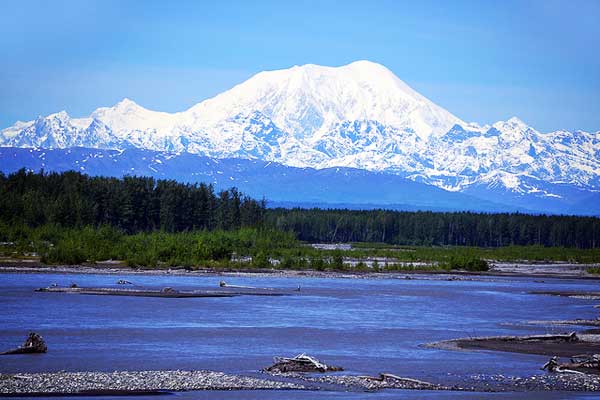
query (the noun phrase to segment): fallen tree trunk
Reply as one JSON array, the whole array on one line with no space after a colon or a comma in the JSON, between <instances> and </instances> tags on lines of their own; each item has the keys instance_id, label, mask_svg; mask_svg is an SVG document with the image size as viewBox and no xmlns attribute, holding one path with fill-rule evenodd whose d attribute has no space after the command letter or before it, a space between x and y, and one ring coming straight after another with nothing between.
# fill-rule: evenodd
<instances>
[{"instance_id":1,"label":"fallen tree trunk","mask_svg":"<svg viewBox=\"0 0 600 400\"><path fill-rule=\"evenodd\" d=\"M219 284L220 287L225 288L229 288L248 289L257 289L256 287L246 286L236 285L232 285L228 284L224 281L220 281Z\"/></svg>"},{"instance_id":2,"label":"fallen tree trunk","mask_svg":"<svg viewBox=\"0 0 600 400\"><path fill-rule=\"evenodd\" d=\"M402 377L395 375L387 373L380 373L379 376L357 376L360 378L367 379L371 380L384 381L387 379L407 382L419 385L432 385L428 382L422 381L415 379Z\"/></svg>"},{"instance_id":3,"label":"fallen tree trunk","mask_svg":"<svg viewBox=\"0 0 600 400\"><path fill-rule=\"evenodd\" d=\"M583 374L587 373L600 374L600 354L596 354L592 355L576 355L571 358L571 362L561 363L559 357L555 356L543 365L541 369L551 372Z\"/></svg>"},{"instance_id":4,"label":"fallen tree trunk","mask_svg":"<svg viewBox=\"0 0 600 400\"><path fill-rule=\"evenodd\" d=\"M265 369L265 371L272 372L278 372L282 373L289 372L322 372L320 373L331 371L343 371L343 368L325 364L313 357L304 354L300 354L292 358L282 357L275 357L274 359L275 363L271 366Z\"/></svg>"},{"instance_id":5,"label":"fallen tree trunk","mask_svg":"<svg viewBox=\"0 0 600 400\"><path fill-rule=\"evenodd\" d=\"M417 389L428 389L437 390L444 389L444 387L436 384L411 378L402 377L388 373L381 373L377 376L357 376L357 378L377 382L380 388L394 388Z\"/></svg>"},{"instance_id":6,"label":"fallen tree trunk","mask_svg":"<svg viewBox=\"0 0 600 400\"><path fill-rule=\"evenodd\" d=\"M575 342L579 341L579 337L577 336L576 332L572 332L567 334L556 334L534 335L528 336L518 337L518 340L526 341L531 340L541 340L558 341Z\"/></svg>"}]
</instances>

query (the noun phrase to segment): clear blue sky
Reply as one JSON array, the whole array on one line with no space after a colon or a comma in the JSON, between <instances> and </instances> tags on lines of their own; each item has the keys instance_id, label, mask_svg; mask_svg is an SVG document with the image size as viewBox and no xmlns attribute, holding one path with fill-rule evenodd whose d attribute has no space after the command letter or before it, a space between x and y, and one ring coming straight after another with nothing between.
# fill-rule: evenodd
<instances>
[{"instance_id":1,"label":"clear blue sky","mask_svg":"<svg viewBox=\"0 0 600 400\"><path fill-rule=\"evenodd\" d=\"M358 59L367 59L384 64L412 87L464 120L489 123L515 115L542 131L560 129L600 131L600 1L455 1L221 1L57 1L0 1L0 127L65 109L73 116L83 116L100 106L112 105L127 96L147 108L168 111L179 111L229 88L261 70L282 68L308 63L338 66Z\"/></svg>"}]
</instances>

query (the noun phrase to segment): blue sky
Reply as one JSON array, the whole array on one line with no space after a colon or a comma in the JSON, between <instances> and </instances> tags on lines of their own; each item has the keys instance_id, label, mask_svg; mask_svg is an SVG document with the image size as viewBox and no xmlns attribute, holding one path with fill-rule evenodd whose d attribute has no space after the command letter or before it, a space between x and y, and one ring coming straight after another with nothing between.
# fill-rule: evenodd
<instances>
[{"instance_id":1,"label":"blue sky","mask_svg":"<svg viewBox=\"0 0 600 400\"><path fill-rule=\"evenodd\" d=\"M179 111L229 88L262 70L283 68L308 63L337 66L361 59L382 63L413 88L464 120L489 123L516 115L541 131L562 129L600 131L600 1L389 1L125 1L45 1L5 0L0 3L0 128L10 125L16 120L26 120L65 109L71 116L84 116L100 106L110 106L127 96L149 109Z\"/></svg>"}]
</instances>

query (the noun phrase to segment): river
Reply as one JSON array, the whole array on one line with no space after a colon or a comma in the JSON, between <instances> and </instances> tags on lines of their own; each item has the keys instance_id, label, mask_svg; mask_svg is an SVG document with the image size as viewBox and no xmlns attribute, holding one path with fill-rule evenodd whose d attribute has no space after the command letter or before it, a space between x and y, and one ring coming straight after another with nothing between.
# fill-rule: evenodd
<instances>
[{"instance_id":1,"label":"river","mask_svg":"<svg viewBox=\"0 0 600 400\"><path fill-rule=\"evenodd\" d=\"M374 374L385 372L440 383L451 383L475 374L529 375L541 373L539 368L549 357L543 356L481 351L451 351L422 347L424 343L467 336L514 335L559 332L569 329L526 325L523 321L593 318L599 313L592 307L598 301L528 294L532 290L597 290L599 280L582 280L476 277L461 281L451 281L425 276L414 279L380 279L225 277L229 284L293 289L301 285L300 295L277 297L248 296L225 298L160 298L93 296L72 294L35 293L34 289L52 284L115 287L118 279L126 279L140 287L190 289L216 289L222 277L214 276L51 274L8 274L0 274L0 349L9 349L22 343L28 331L36 331L46 339L50 351L42 355L0 357L0 372L152 370L157 369L206 369L242 374L256 374L259 369L271 364L273 355L291 356L305 352L333 365L343 366L349 374ZM176 394L176 398L215 399L390 399L394 398L487 399L507 398L586 399L595 395L580 393L502 393L498 394L400 391L389 390L376 393L330 392L201 392Z\"/></svg>"}]
</instances>

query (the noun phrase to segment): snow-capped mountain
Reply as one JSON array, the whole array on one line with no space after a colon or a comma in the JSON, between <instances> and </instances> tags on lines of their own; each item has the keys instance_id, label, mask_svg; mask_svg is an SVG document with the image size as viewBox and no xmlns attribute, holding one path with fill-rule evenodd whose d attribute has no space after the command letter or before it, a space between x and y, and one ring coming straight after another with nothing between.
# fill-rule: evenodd
<instances>
[{"instance_id":1,"label":"snow-capped mountain","mask_svg":"<svg viewBox=\"0 0 600 400\"><path fill-rule=\"evenodd\" d=\"M230 90L191 108L188 112L199 124L217 125L238 115L248 115L257 110L272 120L274 124L295 138L311 144L330 132L340 124L349 121L377 121L383 125L392 126L400 130L412 132L423 139L432 135L443 135L452 125L462 122L445 110L432 103L409 87L386 68L378 64L366 61L359 61L337 68L312 65L296 66L286 70L262 72Z\"/></svg>"},{"instance_id":2,"label":"snow-capped mountain","mask_svg":"<svg viewBox=\"0 0 600 400\"><path fill-rule=\"evenodd\" d=\"M535 193L542 196L556 195L542 188L542 182L554 184L567 184L591 190L600 189L600 132L595 133L558 131L544 134L537 131L517 118L512 118L505 122L498 122L489 127L477 130L470 130L456 124L445 136L429 141L425 158L432 161L432 166L412 176L414 180L421 180L451 190L461 190L474 185L486 185L491 188L499 186L518 193ZM530 183L535 180L540 181L536 184Z\"/></svg>"},{"instance_id":3,"label":"snow-capped mountain","mask_svg":"<svg viewBox=\"0 0 600 400\"><path fill-rule=\"evenodd\" d=\"M382 65L366 61L359 61L340 67L326 67L314 65L295 66L290 69L262 72L229 90L179 113L167 113L148 110L127 99L112 107L99 108L86 118L70 118L65 111L27 122L20 122L0 132L0 146L57 149L76 147L122 150L132 148L169 152L198 154L213 158L239 158L278 162L287 166L316 168L347 167L391 173L451 191L508 191L514 194L541 197L564 196L564 192L556 188L566 185L593 192L600 190L600 133L558 131L543 134L516 118L484 126L466 123L413 90Z\"/></svg>"}]
</instances>

